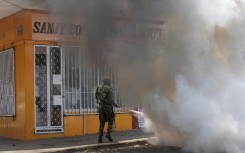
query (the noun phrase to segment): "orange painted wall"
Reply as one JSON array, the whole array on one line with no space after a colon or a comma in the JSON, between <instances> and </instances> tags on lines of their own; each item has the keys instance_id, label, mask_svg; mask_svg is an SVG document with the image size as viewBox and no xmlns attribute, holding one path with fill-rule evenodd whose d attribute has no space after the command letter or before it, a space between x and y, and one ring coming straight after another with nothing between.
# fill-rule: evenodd
<instances>
[{"instance_id":1,"label":"orange painted wall","mask_svg":"<svg viewBox=\"0 0 245 153\"><path fill-rule=\"evenodd\" d=\"M26 82L29 77L33 76L33 73L29 71L30 61L26 60L27 54L26 53L27 49L23 42L18 43L17 41L24 40L31 40L31 11L21 11L17 13L5 18L0 21L0 51L11 48L14 48L15 60L15 97L16 117L0 117L0 135L6 137L14 138L23 140L26 139L26 132L25 128L27 127L25 123L26 123L26 103L29 99L31 93L26 90ZM17 31L17 27L21 25L23 26L23 35L18 35ZM15 45L16 41L18 45Z\"/></svg>"},{"instance_id":2,"label":"orange painted wall","mask_svg":"<svg viewBox=\"0 0 245 153\"><path fill-rule=\"evenodd\" d=\"M65 116L64 119L64 133L50 134L34 134L34 120L31 120L29 121L26 133L26 139L24 140L30 140L34 139L47 138L58 137L75 136L83 135L83 116Z\"/></svg>"},{"instance_id":3,"label":"orange painted wall","mask_svg":"<svg viewBox=\"0 0 245 153\"><path fill-rule=\"evenodd\" d=\"M4 46L13 42L14 42L14 16L10 16L10 17L4 19L0 21L0 50L3 50Z\"/></svg>"},{"instance_id":4,"label":"orange painted wall","mask_svg":"<svg viewBox=\"0 0 245 153\"><path fill-rule=\"evenodd\" d=\"M21 40L31 40L32 36L32 32L31 15L32 14L31 11L27 10L28 11L22 11L14 15L15 20L14 29L14 42ZM22 26L21 25L23 26L23 33L22 35L18 35L17 30L18 26Z\"/></svg>"},{"instance_id":5,"label":"orange painted wall","mask_svg":"<svg viewBox=\"0 0 245 153\"><path fill-rule=\"evenodd\" d=\"M0 21L0 50L6 49L11 47L11 45L9 44L22 40L31 40L32 34L31 15L31 11L29 10L24 10L5 18L1 20ZM22 25L23 27L23 33L22 35L18 35L17 29L19 25L20 26Z\"/></svg>"},{"instance_id":6,"label":"orange painted wall","mask_svg":"<svg viewBox=\"0 0 245 153\"><path fill-rule=\"evenodd\" d=\"M132 130L132 115L130 114L116 114L116 131Z\"/></svg>"},{"instance_id":7,"label":"orange painted wall","mask_svg":"<svg viewBox=\"0 0 245 153\"><path fill-rule=\"evenodd\" d=\"M34 132L34 89L35 91L34 86L34 46L31 44L25 44L25 66L26 76L23 81L25 82L26 96L25 94L26 104L25 118L27 122L26 123L26 139L28 139L28 135L33 134Z\"/></svg>"},{"instance_id":8,"label":"orange painted wall","mask_svg":"<svg viewBox=\"0 0 245 153\"><path fill-rule=\"evenodd\" d=\"M15 52L15 93L16 113L16 117L0 117L0 136L14 138L23 140L27 140L43 138L59 137L70 136L76 136L86 134L91 134L98 133L99 123L98 115L74 116L64 116L64 133L54 134L34 134L34 45L52 45L57 44L57 41L32 41L32 12L28 10L19 12L0 21L0 52L5 49L14 48ZM128 130L132 130L132 116L129 114L116 114L116 129L114 128L115 131ZM17 32L17 27L23 24L23 34L18 36ZM84 125L86 125L86 128L84 132ZM106 124L105 130L106 132L107 126Z\"/></svg>"},{"instance_id":9,"label":"orange painted wall","mask_svg":"<svg viewBox=\"0 0 245 153\"><path fill-rule=\"evenodd\" d=\"M84 131L83 129L83 125L84 121L83 116L65 116L64 119L64 126L65 136L74 136L83 135Z\"/></svg>"},{"instance_id":10,"label":"orange painted wall","mask_svg":"<svg viewBox=\"0 0 245 153\"><path fill-rule=\"evenodd\" d=\"M29 122L29 123L33 123L32 125L29 125L30 127L29 131L27 131L27 136L26 140L36 139L45 138L58 137L75 136L79 136L84 134L94 134L98 133L99 123L98 115L86 115L85 117L83 116L64 116L64 133L54 134L35 134L32 132L30 132L31 129L34 130L34 125L34 120ZM113 131L120 131L131 130L132 128L132 116L129 114L116 114L116 129L114 126ZM104 129L105 133L107 129L107 122ZM86 126L85 132L84 129L84 121L86 122L85 126Z\"/></svg>"},{"instance_id":11,"label":"orange painted wall","mask_svg":"<svg viewBox=\"0 0 245 153\"><path fill-rule=\"evenodd\" d=\"M113 129L114 131L118 131L131 130L132 128L132 115L128 114L116 114L115 123L116 121L116 129L114 126ZM98 133L99 125L99 119L98 115L87 115L85 116L86 126L86 134L91 134ZM105 125L104 131L106 131L108 126L107 122Z\"/></svg>"},{"instance_id":12,"label":"orange painted wall","mask_svg":"<svg viewBox=\"0 0 245 153\"><path fill-rule=\"evenodd\" d=\"M26 103L25 94L26 94L25 87L25 82L22 80L25 80L25 47L24 45L20 45L15 47L15 97L16 113L16 117L0 117L0 126L1 124L0 131L0 135L7 137L9 137L19 139L25 139L25 134L26 136L25 129L25 101Z\"/></svg>"}]
</instances>

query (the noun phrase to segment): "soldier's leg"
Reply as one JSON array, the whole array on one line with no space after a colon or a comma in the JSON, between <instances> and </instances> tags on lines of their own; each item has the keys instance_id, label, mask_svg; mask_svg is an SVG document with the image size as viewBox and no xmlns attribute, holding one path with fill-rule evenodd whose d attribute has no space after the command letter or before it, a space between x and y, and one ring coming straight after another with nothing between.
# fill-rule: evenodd
<instances>
[{"instance_id":1,"label":"soldier's leg","mask_svg":"<svg viewBox=\"0 0 245 153\"><path fill-rule=\"evenodd\" d=\"M100 124L99 129L99 134L98 143L102 143L103 129L104 131L105 121L105 116L103 112L100 112L99 115Z\"/></svg>"},{"instance_id":2,"label":"soldier's leg","mask_svg":"<svg viewBox=\"0 0 245 153\"><path fill-rule=\"evenodd\" d=\"M109 141L113 141L112 137L111 136L111 131L113 127L114 117L114 113L111 113L109 118L108 119L108 127L106 137Z\"/></svg>"},{"instance_id":3,"label":"soldier's leg","mask_svg":"<svg viewBox=\"0 0 245 153\"><path fill-rule=\"evenodd\" d=\"M114 117L111 117L108 121L108 126L107 133L109 133L110 134L113 127Z\"/></svg>"},{"instance_id":4,"label":"soldier's leg","mask_svg":"<svg viewBox=\"0 0 245 153\"><path fill-rule=\"evenodd\" d=\"M100 121L99 134L103 136L103 132L105 124L105 122L104 121Z\"/></svg>"}]
</instances>

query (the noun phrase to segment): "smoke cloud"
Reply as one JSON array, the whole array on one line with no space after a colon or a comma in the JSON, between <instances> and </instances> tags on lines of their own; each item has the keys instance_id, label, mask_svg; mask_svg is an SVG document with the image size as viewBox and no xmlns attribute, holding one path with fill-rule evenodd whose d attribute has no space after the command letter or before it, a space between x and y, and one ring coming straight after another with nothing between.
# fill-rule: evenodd
<instances>
[{"instance_id":1,"label":"smoke cloud","mask_svg":"<svg viewBox=\"0 0 245 153\"><path fill-rule=\"evenodd\" d=\"M87 0L81 1L77 0L69 1L50 1L52 13L66 16L57 18L70 22L77 21L77 16L86 24L86 44L94 51L102 53L104 62L111 66L119 78L120 89L127 106L142 105L148 121L147 128L155 133L159 138L161 143L167 145L181 145L185 150L199 153L214 153L218 152L241 153L245 152L245 112L243 106L245 99L245 72L244 53L245 45L244 41L245 35L244 0L187 0L183 1L175 0L126 0L122 1L116 0ZM66 15L76 16L75 19ZM108 29L114 31L112 35Z\"/></svg>"}]
</instances>

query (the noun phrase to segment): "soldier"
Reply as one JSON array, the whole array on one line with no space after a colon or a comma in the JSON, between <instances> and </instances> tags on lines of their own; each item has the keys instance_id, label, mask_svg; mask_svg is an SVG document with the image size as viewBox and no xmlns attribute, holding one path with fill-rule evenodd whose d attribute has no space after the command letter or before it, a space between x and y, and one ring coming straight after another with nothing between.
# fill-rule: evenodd
<instances>
[{"instance_id":1,"label":"soldier","mask_svg":"<svg viewBox=\"0 0 245 153\"><path fill-rule=\"evenodd\" d=\"M111 85L111 81L110 79L106 77L103 81L103 83L102 85L97 87L96 91L95 96L99 105L98 110L100 123L99 130L99 134L98 143L102 143L102 139L105 122L108 122L108 127L106 137L109 141L113 141L113 140L110 134L111 132L115 116L113 109L113 106L120 107L114 102L113 95L113 91Z\"/></svg>"}]
</instances>

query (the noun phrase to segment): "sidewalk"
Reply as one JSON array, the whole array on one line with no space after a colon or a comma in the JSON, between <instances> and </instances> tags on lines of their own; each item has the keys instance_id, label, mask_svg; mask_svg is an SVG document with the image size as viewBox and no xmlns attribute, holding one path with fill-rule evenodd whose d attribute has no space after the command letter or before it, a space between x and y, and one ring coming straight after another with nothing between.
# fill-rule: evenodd
<instances>
[{"instance_id":1,"label":"sidewalk","mask_svg":"<svg viewBox=\"0 0 245 153\"><path fill-rule=\"evenodd\" d=\"M111 143L107 143L109 142L105 139L105 135L103 138L103 143L101 144L97 144L98 134L89 135L85 135L73 137L65 137L57 138L41 139L28 141L24 141L12 139L9 139L0 137L0 152L3 153L14 153L16 152L21 153L25 153L58 152L65 152L65 150L84 149L90 147L94 147L102 145L120 144L129 143L133 143L142 141L146 141L154 136L150 133L144 133L142 130L138 129L139 130L124 131L116 132L112 132L112 136L115 142Z\"/></svg>"}]
</instances>

